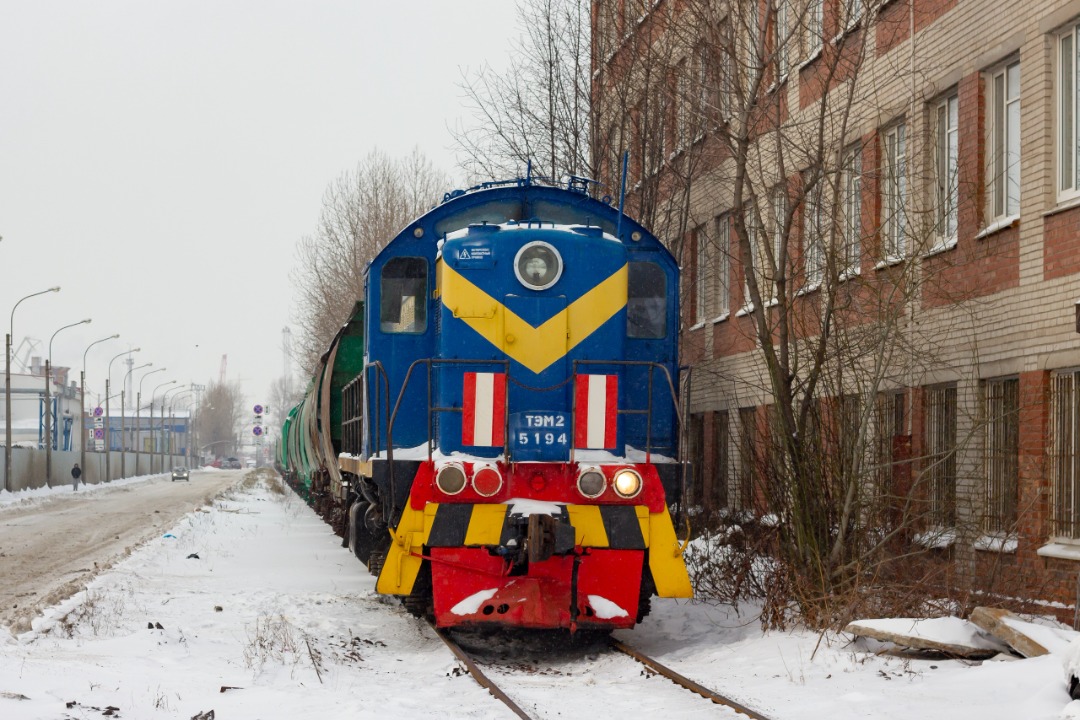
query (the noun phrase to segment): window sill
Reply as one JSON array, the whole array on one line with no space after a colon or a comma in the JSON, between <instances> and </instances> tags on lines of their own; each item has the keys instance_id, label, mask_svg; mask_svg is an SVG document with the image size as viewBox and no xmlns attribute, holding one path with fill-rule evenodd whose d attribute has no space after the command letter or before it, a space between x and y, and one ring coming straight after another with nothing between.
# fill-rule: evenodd
<instances>
[{"instance_id":1,"label":"window sill","mask_svg":"<svg viewBox=\"0 0 1080 720\"><path fill-rule=\"evenodd\" d=\"M712 319L711 322L714 325L728 320L730 316L730 312L725 312L720 315Z\"/></svg>"},{"instance_id":2,"label":"window sill","mask_svg":"<svg viewBox=\"0 0 1080 720\"><path fill-rule=\"evenodd\" d=\"M808 57L801 61L796 67L796 71L800 72L816 60L820 58L822 54L822 48L820 46L810 53Z\"/></svg>"},{"instance_id":3,"label":"window sill","mask_svg":"<svg viewBox=\"0 0 1080 720\"><path fill-rule=\"evenodd\" d=\"M950 528L935 528L922 533L917 533L913 539L914 543L929 549L945 549L950 547L956 542L956 533L954 529Z\"/></svg>"},{"instance_id":4,"label":"window sill","mask_svg":"<svg viewBox=\"0 0 1080 720\"><path fill-rule=\"evenodd\" d=\"M929 258L956 248L957 244L957 238L954 236L937 243L922 256L925 258Z\"/></svg>"},{"instance_id":5,"label":"window sill","mask_svg":"<svg viewBox=\"0 0 1080 720\"><path fill-rule=\"evenodd\" d=\"M875 264L874 269L877 270L881 270L904 263L905 258L902 256L889 256Z\"/></svg>"},{"instance_id":6,"label":"window sill","mask_svg":"<svg viewBox=\"0 0 1080 720\"><path fill-rule=\"evenodd\" d=\"M768 308L774 307L779 305L779 299L775 297L763 303L763 307Z\"/></svg>"},{"instance_id":7,"label":"window sill","mask_svg":"<svg viewBox=\"0 0 1080 720\"><path fill-rule=\"evenodd\" d=\"M975 540L972 545L975 550L987 552L992 552L1004 554L1016 554L1018 546L1018 537L1015 535L983 535Z\"/></svg>"},{"instance_id":8,"label":"window sill","mask_svg":"<svg viewBox=\"0 0 1080 720\"><path fill-rule=\"evenodd\" d=\"M1062 542L1051 542L1037 549L1036 554L1041 557L1055 558L1065 560L1080 561L1080 545L1069 544Z\"/></svg>"},{"instance_id":9,"label":"window sill","mask_svg":"<svg viewBox=\"0 0 1080 720\"><path fill-rule=\"evenodd\" d=\"M820 290L821 286L821 282L819 281L803 287L796 292L796 297L807 295Z\"/></svg>"},{"instance_id":10,"label":"window sill","mask_svg":"<svg viewBox=\"0 0 1080 720\"><path fill-rule=\"evenodd\" d=\"M1062 212L1080 207L1080 197L1071 197L1069 198L1061 199L1056 206L1045 212L1041 215L1045 218Z\"/></svg>"},{"instance_id":11,"label":"window sill","mask_svg":"<svg viewBox=\"0 0 1080 720\"><path fill-rule=\"evenodd\" d=\"M693 325L687 329L687 332L692 332L700 329L704 327L706 323L705 320L699 320Z\"/></svg>"},{"instance_id":12,"label":"window sill","mask_svg":"<svg viewBox=\"0 0 1080 720\"><path fill-rule=\"evenodd\" d=\"M846 269L840 273L837 279L838 282L845 282L861 275L861 267L852 267Z\"/></svg>"},{"instance_id":13,"label":"window sill","mask_svg":"<svg viewBox=\"0 0 1080 720\"><path fill-rule=\"evenodd\" d=\"M1001 218L991 223L976 235L975 239L980 240L1000 231L1011 228L1019 222L1019 215L1013 215Z\"/></svg>"},{"instance_id":14,"label":"window sill","mask_svg":"<svg viewBox=\"0 0 1080 720\"><path fill-rule=\"evenodd\" d=\"M754 312L754 306L752 303L745 305L736 312L736 317L743 317L748 315Z\"/></svg>"},{"instance_id":15,"label":"window sill","mask_svg":"<svg viewBox=\"0 0 1080 720\"><path fill-rule=\"evenodd\" d=\"M863 23L862 18L860 18L845 27L837 34L833 37L831 41L833 45L838 45L843 42L846 37L859 29Z\"/></svg>"}]
</instances>

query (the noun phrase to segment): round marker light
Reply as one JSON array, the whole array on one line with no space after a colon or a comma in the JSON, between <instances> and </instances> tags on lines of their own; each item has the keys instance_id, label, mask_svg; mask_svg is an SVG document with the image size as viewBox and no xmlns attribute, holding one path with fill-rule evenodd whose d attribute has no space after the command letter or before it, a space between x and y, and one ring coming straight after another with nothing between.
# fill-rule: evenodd
<instances>
[{"instance_id":1,"label":"round marker light","mask_svg":"<svg viewBox=\"0 0 1080 720\"><path fill-rule=\"evenodd\" d=\"M439 469L436 476L436 484L439 490L448 495L455 495L461 492L465 486L466 482L465 474L463 469L460 465L454 464L448 464Z\"/></svg>"},{"instance_id":2,"label":"round marker light","mask_svg":"<svg viewBox=\"0 0 1080 720\"><path fill-rule=\"evenodd\" d=\"M491 466L483 466L474 473L472 481L473 489L480 495L484 497L490 497L498 493L502 488L503 483L502 476L496 468Z\"/></svg>"},{"instance_id":3,"label":"round marker light","mask_svg":"<svg viewBox=\"0 0 1080 720\"><path fill-rule=\"evenodd\" d=\"M582 471L579 476L577 482L577 486L580 493L587 498L595 498L601 495L606 488L606 482L604 476L599 471L594 468L587 468Z\"/></svg>"},{"instance_id":4,"label":"round marker light","mask_svg":"<svg viewBox=\"0 0 1080 720\"><path fill-rule=\"evenodd\" d=\"M618 495L627 499L635 497L640 491L642 487L642 480L639 474L635 471L631 469L621 469L615 475L613 479L613 485Z\"/></svg>"}]
</instances>

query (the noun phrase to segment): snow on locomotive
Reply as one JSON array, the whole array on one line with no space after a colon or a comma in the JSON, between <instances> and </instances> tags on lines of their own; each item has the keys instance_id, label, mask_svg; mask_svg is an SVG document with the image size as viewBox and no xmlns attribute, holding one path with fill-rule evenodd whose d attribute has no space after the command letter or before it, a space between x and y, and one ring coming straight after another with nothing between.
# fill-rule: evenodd
<instances>
[{"instance_id":1,"label":"snow on locomotive","mask_svg":"<svg viewBox=\"0 0 1080 720\"><path fill-rule=\"evenodd\" d=\"M411 613L433 617L440 627L491 625L536 628L631 628L648 610L650 596L689 597L692 592L669 507L682 507L685 482L680 461L677 350L679 273L673 257L652 234L608 204L589 197L580 180L563 189L520 180L455 193L400 232L369 265L364 306L338 338L363 336L363 370L343 388L339 418L328 408L325 422L306 425L321 437L334 424L337 438L308 441L338 452L328 494L348 504L346 536L353 551L377 577L377 592L402 596ZM332 367L325 366L317 395L330 405ZM335 346L323 361L342 363L342 352Z\"/></svg>"}]
</instances>

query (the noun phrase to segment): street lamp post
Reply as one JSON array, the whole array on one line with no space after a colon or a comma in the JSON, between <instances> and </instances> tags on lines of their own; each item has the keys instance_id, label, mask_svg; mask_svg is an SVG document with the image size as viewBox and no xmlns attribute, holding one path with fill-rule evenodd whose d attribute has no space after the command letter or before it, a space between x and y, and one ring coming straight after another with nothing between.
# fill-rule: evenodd
<instances>
[{"instance_id":1,"label":"street lamp post","mask_svg":"<svg viewBox=\"0 0 1080 720\"><path fill-rule=\"evenodd\" d=\"M45 290L25 296L15 303L12 309L9 321L9 332L6 337L5 396L5 489L11 492L12 488L11 468L12 432L11 383L11 356L13 337L13 319L15 311L22 302L30 298L50 292L58 292L60 287L56 286Z\"/></svg>"},{"instance_id":2,"label":"street lamp post","mask_svg":"<svg viewBox=\"0 0 1080 720\"><path fill-rule=\"evenodd\" d=\"M80 441L80 465L85 473L87 472L86 465L86 414L85 391L86 360L89 349L95 345L113 339L118 339L120 334L115 334L90 343L84 351L82 368L80 378L80 393L81 401L80 424L80 433L82 433Z\"/></svg>"},{"instance_id":3,"label":"street lamp post","mask_svg":"<svg viewBox=\"0 0 1080 720\"><path fill-rule=\"evenodd\" d=\"M154 437L153 412L154 400L157 390L164 386L173 384L177 381L174 379L158 385L151 391L150 411L150 434L152 441L156 439ZM154 461L153 457L156 446L156 442L152 442L151 457L151 475L154 471ZM164 409L163 404L162 406L162 412Z\"/></svg>"},{"instance_id":4,"label":"street lamp post","mask_svg":"<svg viewBox=\"0 0 1080 720\"><path fill-rule=\"evenodd\" d=\"M105 401L106 405L105 414L105 434L106 470L105 482L111 482L111 421L110 408L111 370L112 364L116 359L135 352L139 352L142 348L136 348L118 354L111 359L108 366L108 374L106 380L106 396Z\"/></svg>"},{"instance_id":5,"label":"street lamp post","mask_svg":"<svg viewBox=\"0 0 1080 720\"><path fill-rule=\"evenodd\" d=\"M125 477L126 469L126 454L127 438L126 415L126 385L128 377L136 370L151 366L154 364L149 362L142 365L129 369L122 379L121 402L121 477ZM137 462L134 475L138 475L137 466Z\"/></svg>"},{"instance_id":6,"label":"street lamp post","mask_svg":"<svg viewBox=\"0 0 1080 720\"><path fill-rule=\"evenodd\" d=\"M173 397L170 405L169 416L175 420L173 407L183 398L190 395L193 399L195 391L189 388ZM188 441L185 454L190 470L191 426L191 415L189 411L189 416L187 425L188 433Z\"/></svg>"},{"instance_id":7,"label":"street lamp post","mask_svg":"<svg viewBox=\"0 0 1080 720\"><path fill-rule=\"evenodd\" d=\"M145 374L141 378L139 384L139 389L137 394L136 411L137 415L136 420L136 474L138 474L138 467L139 457L141 450L139 439L140 439L141 423L141 386L143 381L151 374L158 372L162 372L168 369L163 367ZM152 421L151 424L150 437L153 438L152 427ZM152 459L151 461L151 473L152 471Z\"/></svg>"},{"instance_id":8,"label":"street lamp post","mask_svg":"<svg viewBox=\"0 0 1080 720\"><path fill-rule=\"evenodd\" d=\"M165 401L170 393L183 390L187 388L187 384L183 385L180 385L165 391L162 396L162 434L163 448L167 448L169 455L171 459L172 452L171 443L167 443L167 437L165 429L165 416L164 412L165 408ZM164 454L163 452L162 471L164 471Z\"/></svg>"},{"instance_id":9,"label":"street lamp post","mask_svg":"<svg viewBox=\"0 0 1080 720\"><path fill-rule=\"evenodd\" d=\"M92 322L89 317L80 321L63 326L55 331L50 338L45 371L45 430L46 452L46 484L51 487L51 476L53 441L51 390L52 356L52 345L56 335L65 329Z\"/></svg>"}]
</instances>

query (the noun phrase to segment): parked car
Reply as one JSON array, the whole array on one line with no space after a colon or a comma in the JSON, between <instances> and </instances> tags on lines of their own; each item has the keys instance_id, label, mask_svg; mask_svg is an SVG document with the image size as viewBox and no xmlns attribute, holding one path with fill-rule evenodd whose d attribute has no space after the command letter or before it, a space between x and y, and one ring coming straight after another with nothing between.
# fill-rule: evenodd
<instances>
[{"instance_id":1,"label":"parked car","mask_svg":"<svg viewBox=\"0 0 1080 720\"><path fill-rule=\"evenodd\" d=\"M178 480L190 481L189 469L185 467L175 467L172 472L172 481L174 482Z\"/></svg>"},{"instance_id":2,"label":"parked car","mask_svg":"<svg viewBox=\"0 0 1080 720\"><path fill-rule=\"evenodd\" d=\"M238 458L233 457L229 457L222 463L222 467L228 469L242 469L242 464Z\"/></svg>"}]
</instances>

